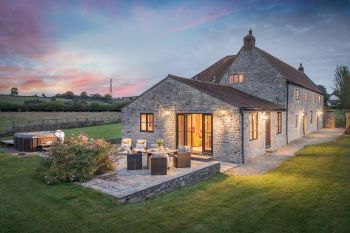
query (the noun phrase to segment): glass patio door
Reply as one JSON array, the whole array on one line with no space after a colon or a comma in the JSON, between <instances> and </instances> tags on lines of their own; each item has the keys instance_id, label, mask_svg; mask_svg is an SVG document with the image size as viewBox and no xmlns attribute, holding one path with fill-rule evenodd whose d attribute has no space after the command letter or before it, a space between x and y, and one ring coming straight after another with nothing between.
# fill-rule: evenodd
<instances>
[{"instance_id":1,"label":"glass patio door","mask_svg":"<svg viewBox=\"0 0 350 233\"><path fill-rule=\"evenodd\" d=\"M212 153L212 139L213 141L212 134L212 115L210 114L203 114L203 148L203 152L210 153Z\"/></svg>"},{"instance_id":2,"label":"glass patio door","mask_svg":"<svg viewBox=\"0 0 350 233\"><path fill-rule=\"evenodd\" d=\"M177 146L190 146L193 152L202 153L208 153L208 154L212 153L212 114L202 114L194 113L196 114L188 113L182 113L177 115L176 126L176 132Z\"/></svg>"}]
</instances>

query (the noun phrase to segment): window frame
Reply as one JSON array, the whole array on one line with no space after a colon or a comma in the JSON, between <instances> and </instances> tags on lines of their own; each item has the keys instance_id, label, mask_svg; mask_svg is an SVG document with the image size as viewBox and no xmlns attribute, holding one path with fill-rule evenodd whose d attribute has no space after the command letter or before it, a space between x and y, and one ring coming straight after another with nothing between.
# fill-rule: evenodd
<instances>
[{"instance_id":1,"label":"window frame","mask_svg":"<svg viewBox=\"0 0 350 233\"><path fill-rule=\"evenodd\" d=\"M230 75L229 76L229 83L243 83L244 81L244 77L243 73L235 73Z\"/></svg>"},{"instance_id":2,"label":"window frame","mask_svg":"<svg viewBox=\"0 0 350 233\"><path fill-rule=\"evenodd\" d=\"M307 102L309 98L309 95L307 91L305 91L304 94L304 101Z\"/></svg>"},{"instance_id":3,"label":"window frame","mask_svg":"<svg viewBox=\"0 0 350 233\"><path fill-rule=\"evenodd\" d=\"M300 90L301 89L297 88L295 90L295 101L300 101Z\"/></svg>"},{"instance_id":4,"label":"window frame","mask_svg":"<svg viewBox=\"0 0 350 233\"><path fill-rule=\"evenodd\" d=\"M310 111L310 124L314 123L313 122L313 111Z\"/></svg>"},{"instance_id":5,"label":"window frame","mask_svg":"<svg viewBox=\"0 0 350 233\"><path fill-rule=\"evenodd\" d=\"M318 95L318 102L321 103L321 95Z\"/></svg>"},{"instance_id":6,"label":"window frame","mask_svg":"<svg viewBox=\"0 0 350 233\"><path fill-rule=\"evenodd\" d=\"M152 113L140 113L140 132L146 132L153 133L154 131L154 114ZM146 124L146 128L144 131L142 128L142 124L145 123ZM146 121L144 122L142 120L142 116L145 115L146 119ZM150 115L151 117L151 122L150 119Z\"/></svg>"},{"instance_id":7,"label":"window frame","mask_svg":"<svg viewBox=\"0 0 350 233\"><path fill-rule=\"evenodd\" d=\"M282 112L277 112L277 129L276 134L281 134L282 132Z\"/></svg>"},{"instance_id":8,"label":"window frame","mask_svg":"<svg viewBox=\"0 0 350 233\"><path fill-rule=\"evenodd\" d=\"M257 140L258 138L258 121L259 119L258 112L250 112L249 115L249 141ZM255 119L255 123L254 121Z\"/></svg>"},{"instance_id":9,"label":"window frame","mask_svg":"<svg viewBox=\"0 0 350 233\"><path fill-rule=\"evenodd\" d=\"M298 128L299 122L299 115L297 114L295 114L295 128Z\"/></svg>"}]
</instances>

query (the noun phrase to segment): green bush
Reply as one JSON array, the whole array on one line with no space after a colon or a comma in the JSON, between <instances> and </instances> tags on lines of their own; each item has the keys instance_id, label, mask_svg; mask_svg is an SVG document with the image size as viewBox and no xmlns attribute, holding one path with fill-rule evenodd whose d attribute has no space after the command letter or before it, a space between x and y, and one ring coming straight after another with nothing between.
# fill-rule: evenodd
<instances>
[{"instance_id":1,"label":"green bush","mask_svg":"<svg viewBox=\"0 0 350 233\"><path fill-rule=\"evenodd\" d=\"M55 184L63 182L80 182L89 180L95 175L102 174L106 172L115 170L116 166L116 161L120 158L115 154L116 150L114 146L101 139L95 140L89 139L83 135L66 139L65 144L54 144L47 158L42 158L38 167L37 172L40 178L47 184Z\"/></svg>"}]
</instances>

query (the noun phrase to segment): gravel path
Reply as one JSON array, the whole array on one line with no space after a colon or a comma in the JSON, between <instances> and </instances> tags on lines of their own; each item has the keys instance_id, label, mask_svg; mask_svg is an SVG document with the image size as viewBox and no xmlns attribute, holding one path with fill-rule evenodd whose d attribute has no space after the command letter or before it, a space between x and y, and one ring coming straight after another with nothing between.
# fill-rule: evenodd
<instances>
[{"instance_id":1,"label":"gravel path","mask_svg":"<svg viewBox=\"0 0 350 233\"><path fill-rule=\"evenodd\" d=\"M309 145L329 142L333 141L344 133L345 129L320 129L317 133L313 133L309 135L296 140L285 146L280 148L276 151L271 153L267 153L263 155L258 157L253 160L229 170L225 171L225 174L229 175L242 176L261 175L279 166L280 163L290 157L294 156L296 152L304 147L304 146Z\"/></svg>"}]
</instances>

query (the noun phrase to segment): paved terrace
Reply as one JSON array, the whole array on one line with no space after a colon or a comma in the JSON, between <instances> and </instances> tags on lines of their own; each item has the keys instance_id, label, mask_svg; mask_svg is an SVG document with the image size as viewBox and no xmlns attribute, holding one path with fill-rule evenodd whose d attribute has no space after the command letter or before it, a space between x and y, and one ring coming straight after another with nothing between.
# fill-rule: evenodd
<instances>
[{"instance_id":1,"label":"paved terrace","mask_svg":"<svg viewBox=\"0 0 350 233\"><path fill-rule=\"evenodd\" d=\"M295 155L296 152L301 149L308 145L324 143L330 142L336 140L339 136L344 135L345 129L341 128L333 128L331 129L327 128L323 128L316 132L303 137L291 142L291 143L276 150L270 153L267 153L252 160L246 163L235 167L231 169L227 169L224 173L228 175L238 176L242 176L261 175L277 167L285 160Z\"/></svg>"},{"instance_id":2,"label":"paved terrace","mask_svg":"<svg viewBox=\"0 0 350 233\"><path fill-rule=\"evenodd\" d=\"M175 168L172 166L168 171L168 175L151 175L150 170L145 169L143 170L126 170L126 158L123 158L119 163L119 167L116 173L106 175L95 178L85 183L82 183L82 185L102 192L115 198L121 202L135 202L156 196L162 193L174 191L176 188L192 184L205 179L214 174L220 172L220 162L216 161L205 162L192 160L191 168ZM146 164L145 160L142 164Z\"/></svg>"}]
</instances>

